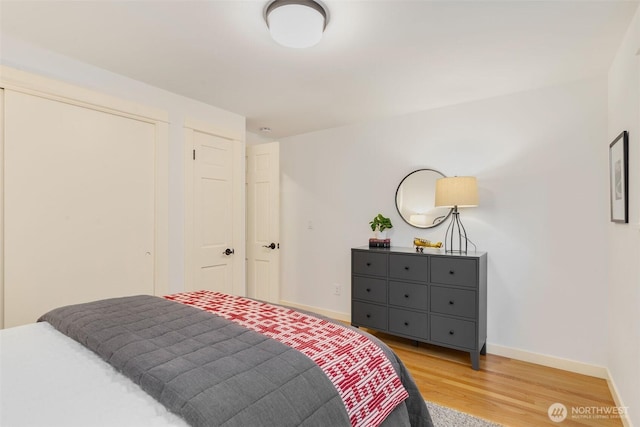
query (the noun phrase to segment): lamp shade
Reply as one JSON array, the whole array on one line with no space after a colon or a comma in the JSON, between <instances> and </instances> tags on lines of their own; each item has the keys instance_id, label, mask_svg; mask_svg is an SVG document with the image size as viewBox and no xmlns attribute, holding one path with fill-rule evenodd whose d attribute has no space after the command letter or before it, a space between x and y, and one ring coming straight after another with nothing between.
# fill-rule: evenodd
<instances>
[{"instance_id":1,"label":"lamp shade","mask_svg":"<svg viewBox=\"0 0 640 427\"><path fill-rule=\"evenodd\" d=\"M449 177L436 179L435 202L435 207L471 207L478 206L479 201L476 177Z\"/></svg>"},{"instance_id":2,"label":"lamp shade","mask_svg":"<svg viewBox=\"0 0 640 427\"><path fill-rule=\"evenodd\" d=\"M275 0L268 6L265 14L270 33L273 39L278 43L286 47L297 48L307 48L315 45L321 40L326 24L326 12L323 7L313 0Z\"/></svg>"}]
</instances>

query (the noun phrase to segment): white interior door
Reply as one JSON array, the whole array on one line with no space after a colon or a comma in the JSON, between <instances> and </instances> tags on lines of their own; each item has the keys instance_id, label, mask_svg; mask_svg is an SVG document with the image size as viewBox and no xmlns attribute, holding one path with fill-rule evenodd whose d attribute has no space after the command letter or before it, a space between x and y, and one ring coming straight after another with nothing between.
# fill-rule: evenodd
<instances>
[{"instance_id":1,"label":"white interior door","mask_svg":"<svg viewBox=\"0 0 640 427\"><path fill-rule=\"evenodd\" d=\"M275 303L279 302L280 261L279 238L279 143L271 143L247 146L247 288L248 296Z\"/></svg>"},{"instance_id":2,"label":"white interior door","mask_svg":"<svg viewBox=\"0 0 640 427\"><path fill-rule=\"evenodd\" d=\"M0 177L2 178L2 182L0 182L0 329L4 328L4 89L0 88Z\"/></svg>"},{"instance_id":3,"label":"white interior door","mask_svg":"<svg viewBox=\"0 0 640 427\"><path fill-rule=\"evenodd\" d=\"M154 124L132 118L6 89L5 93L4 186L4 265L5 327L34 322L40 315L58 306L117 296L154 293L155 168L156 130Z\"/></svg>"},{"instance_id":4,"label":"white interior door","mask_svg":"<svg viewBox=\"0 0 640 427\"><path fill-rule=\"evenodd\" d=\"M242 183L238 183L236 157L243 158L238 148L239 142L215 134L198 126L185 129L187 145L191 150L189 162L193 165L186 170L191 175L187 190L187 201L188 205L185 231L187 248L185 259L186 289L191 290L207 289L232 294L244 294L244 277L238 277L244 270L239 268L244 258L243 244L238 245L239 239L245 240L243 233L238 233L236 223L245 221L243 213L238 213L236 200L239 196L243 198ZM242 290L235 284L240 278L242 282ZM240 206L244 211L244 202Z\"/></svg>"}]
</instances>

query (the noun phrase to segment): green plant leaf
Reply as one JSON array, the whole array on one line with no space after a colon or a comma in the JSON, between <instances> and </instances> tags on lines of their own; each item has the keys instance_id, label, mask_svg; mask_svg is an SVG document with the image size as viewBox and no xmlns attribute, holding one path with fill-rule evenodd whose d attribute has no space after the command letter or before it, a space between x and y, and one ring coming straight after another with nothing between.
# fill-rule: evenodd
<instances>
[{"instance_id":1,"label":"green plant leaf","mask_svg":"<svg viewBox=\"0 0 640 427\"><path fill-rule=\"evenodd\" d=\"M381 214L379 212L379 214L375 216L373 220L369 223L373 232L377 229L376 228L381 231L383 231L387 229L393 228L390 218L385 217Z\"/></svg>"}]
</instances>

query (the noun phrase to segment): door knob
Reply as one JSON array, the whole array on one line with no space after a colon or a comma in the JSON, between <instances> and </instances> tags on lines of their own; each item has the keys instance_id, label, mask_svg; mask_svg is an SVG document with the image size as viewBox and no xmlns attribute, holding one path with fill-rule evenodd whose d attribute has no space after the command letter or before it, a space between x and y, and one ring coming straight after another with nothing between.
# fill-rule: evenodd
<instances>
[{"instance_id":1,"label":"door knob","mask_svg":"<svg viewBox=\"0 0 640 427\"><path fill-rule=\"evenodd\" d=\"M268 245L263 245L263 247L267 248L274 249L276 248L276 244L272 242Z\"/></svg>"},{"instance_id":2,"label":"door knob","mask_svg":"<svg viewBox=\"0 0 640 427\"><path fill-rule=\"evenodd\" d=\"M234 254L234 249L227 248L223 253L223 254L228 256L229 255Z\"/></svg>"}]
</instances>

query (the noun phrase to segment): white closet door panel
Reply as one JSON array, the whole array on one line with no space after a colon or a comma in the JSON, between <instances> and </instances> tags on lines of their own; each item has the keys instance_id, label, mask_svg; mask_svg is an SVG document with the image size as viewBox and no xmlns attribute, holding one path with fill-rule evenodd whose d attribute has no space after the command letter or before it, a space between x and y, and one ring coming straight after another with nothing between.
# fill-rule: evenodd
<instances>
[{"instance_id":1,"label":"white closet door panel","mask_svg":"<svg viewBox=\"0 0 640 427\"><path fill-rule=\"evenodd\" d=\"M0 260L0 328L4 328L4 89L0 88L0 181Z\"/></svg>"},{"instance_id":2,"label":"white closet door panel","mask_svg":"<svg viewBox=\"0 0 640 427\"><path fill-rule=\"evenodd\" d=\"M280 171L279 162L279 142L247 146L247 284L248 296L275 303L279 302L280 267L279 230L280 212L279 208L280 198L279 175Z\"/></svg>"},{"instance_id":3,"label":"white closet door panel","mask_svg":"<svg viewBox=\"0 0 640 427\"><path fill-rule=\"evenodd\" d=\"M154 194L155 128L153 124L104 112L7 90L5 94L5 327L32 322L49 309L62 305L88 301L102 298L154 292Z\"/></svg>"},{"instance_id":4,"label":"white closet door panel","mask_svg":"<svg viewBox=\"0 0 640 427\"><path fill-rule=\"evenodd\" d=\"M195 289L205 289L233 294L233 264L237 258L233 254L225 255L225 250L234 248L233 231L233 141L193 130L193 143L196 151L194 173L195 198L194 203L194 232L196 272L194 279Z\"/></svg>"}]
</instances>

